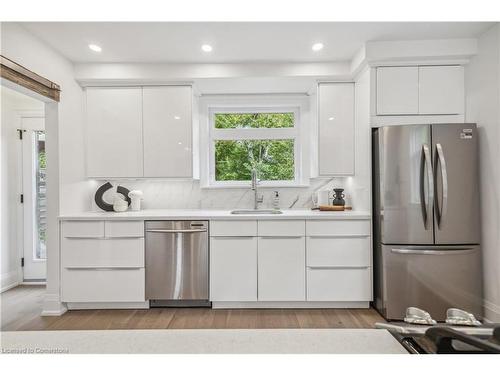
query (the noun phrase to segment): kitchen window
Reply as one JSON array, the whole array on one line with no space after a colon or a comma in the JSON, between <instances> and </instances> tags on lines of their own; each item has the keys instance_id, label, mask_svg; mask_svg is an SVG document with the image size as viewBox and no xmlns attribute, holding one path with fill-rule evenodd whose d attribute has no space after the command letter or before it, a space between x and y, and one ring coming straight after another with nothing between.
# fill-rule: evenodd
<instances>
[{"instance_id":1,"label":"kitchen window","mask_svg":"<svg viewBox=\"0 0 500 375\"><path fill-rule=\"evenodd\" d=\"M303 154L304 156L303 116L308 114L304 111L304 98L280 99L266 97L265 101L260 98L250 98L246 101L238 96L235 101L215 99L209 100L204 107L207 121L206 136L201 136L201 149L205 149L206 161L202 160L200 172L203 187L250 187L252 168L256 169L261 186L275 187L284 186L303 186L305 173ZM259 101L261 105L250 105ZM234 104L228 107L221 104ZM208 140L204 146L204 139Z\"/></svg>"}]
</instances>

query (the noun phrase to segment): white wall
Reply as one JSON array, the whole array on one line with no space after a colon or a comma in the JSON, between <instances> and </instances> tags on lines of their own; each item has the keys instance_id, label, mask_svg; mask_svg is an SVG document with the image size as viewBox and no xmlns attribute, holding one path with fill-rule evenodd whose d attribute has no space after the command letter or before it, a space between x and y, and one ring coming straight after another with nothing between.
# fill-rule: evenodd
<instances>
[{"instance_id":1,"label":"white wall","mask_svg":"<svg viewBox=\"0 0 500 375\"><path fill-rule=\"evenodd\" d=\"M482 241L484 277L485 307L486 318L496 322L500 322L500 26L497 25L479 37L478 53L466 68L466 122L477 122L479 130L480 158L480 180L481 184L480 193L481 201Z\"/></svg>"},{"instance_id":2,"label":"white wall","mask_svg":"<svg viewBox=\"0 0 500 375\"><path fill-rule=\"evenodd\" d=\"M0 160L1 184L0 191L1 198L0 209L1 213L0 224L0 235L1 243L0 264L1 274L0 283L2 291L18 284L22 279L22 270L20 264L20 260L22 252L22 218L21 205L19 201L19 195L21 191L22 178L21 159L21 146L17 129L21 127L21 114L37 112L43 115L44 103L13 91L2 86L1 91L1 155Z\"/></svg>"},{"instance_id":3,"label":"white wall","mask_svg":"<svg viewBox=\"0 0 500 375\"><path fill-rule=\"evenodd\" d=\"M49 313L58 313L62 308L59 302L59 259L57 215L60 213L88 210L90 206L87 198L91 184L84 177L84 151L82 117L83 111L83 101L82 90L74 79L74 71L71 63L16 23L1 23L1 54L6 57L43 76L59 84L62 89L60 105L50 103L46 104L47 159L49 177L47 185L48 207L48 234L47 293L44 304L44 312Z\"/></svg>"}]
</instances>

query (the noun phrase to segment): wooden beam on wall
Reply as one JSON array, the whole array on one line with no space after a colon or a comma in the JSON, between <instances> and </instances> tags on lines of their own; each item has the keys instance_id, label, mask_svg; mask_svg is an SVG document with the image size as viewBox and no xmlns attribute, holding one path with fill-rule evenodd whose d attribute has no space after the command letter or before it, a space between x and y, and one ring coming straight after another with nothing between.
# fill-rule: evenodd
<instances>
[{"instance_id":1,"label":"wooden beam on wall","mask_svg":"<svg viewBox=\"0 0 500 375\"><path fill-rule=\"evenodd\" d=\"M59 102L60 100L60 94L61 90L59 85L35 73L7 58L1 55L0 56L0 73L1 77L53 100Z\"/></svg>"}]
</instances>

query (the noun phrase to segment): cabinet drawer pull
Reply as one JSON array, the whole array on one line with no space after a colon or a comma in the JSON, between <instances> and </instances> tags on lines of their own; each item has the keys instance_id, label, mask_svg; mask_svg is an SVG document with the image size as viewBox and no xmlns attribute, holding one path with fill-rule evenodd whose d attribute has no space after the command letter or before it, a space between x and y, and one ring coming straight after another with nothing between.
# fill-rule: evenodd
<instances>
[{"instance_id":1,"label":"cabinet drawer pull","mask_svg":"<svg viewBox=\"0 0 500 375\"><path fill-rule=\"evenodd\" d=\"M259 236L260 238L265 239L291 239L304 238L304 236Z\"/></svg>"},{"instance_id":2,"label":"cabinet drawer pull","mask_svg":"<svg viewBox=\"0 0 500 375\"><path fill-rule=\"evenodd\" d=\"M211 238L216 239L252 239L257 237L255 236L211 236Z\"/></svg>"},{"instance_id":3,"label":"cabinet drawer pull","mask_svg":"<svg viewBox=\"0 0 500 375\"><path fill-rule=\"evenodd\" d=\"M122 267L124 266L116 267L97 267L93 266L89 267L77 266L78 267L67 266L66 269L71 270L93 270L104 271L123 270L129 270L140 269L143 267Z\"/></svg>"},{"instance_id":4,"label":"cabinet drawer pull","mask_svg":"<svg viewBox=\"0 0 500 375\"><path fill-rule=\"evenodd\" d=\"M307 237L312 238L327 238L325 239L332 238L365 238L370 236L370 234L347 234L343 235L311 235Z\"/></svg>"},{"instance_id":5,"label":"cabinet drawer pull","mask_svg":"<svg viewBox=\"0 0 500 375\"><path fill-rule=\"evenodd\" d=\"M313 270L326 270L345 269L367 269L371 267L369 266L309 266L306 268Z\"/></svg>"}]
</instances>

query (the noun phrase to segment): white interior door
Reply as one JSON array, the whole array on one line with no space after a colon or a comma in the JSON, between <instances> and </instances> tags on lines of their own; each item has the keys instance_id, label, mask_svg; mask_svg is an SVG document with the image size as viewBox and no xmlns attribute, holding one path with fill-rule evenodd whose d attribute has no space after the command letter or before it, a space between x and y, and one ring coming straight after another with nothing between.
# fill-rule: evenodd
<instances>
[{"instance_id":1,"label":"white interior door","mask_svg":"<svg viewBox=\"0 0 500 375\"><path fill-rule=\"evenodd\" d=\"M38 117L23 117L21 122L22 126L22 159L23 177L22 189L23 212L24 232L23 255L24 259L23 278L26 281L42 281L46 279L46 176L45 132L44 123L44 118Z\"/></svg>"}]
</instances>

